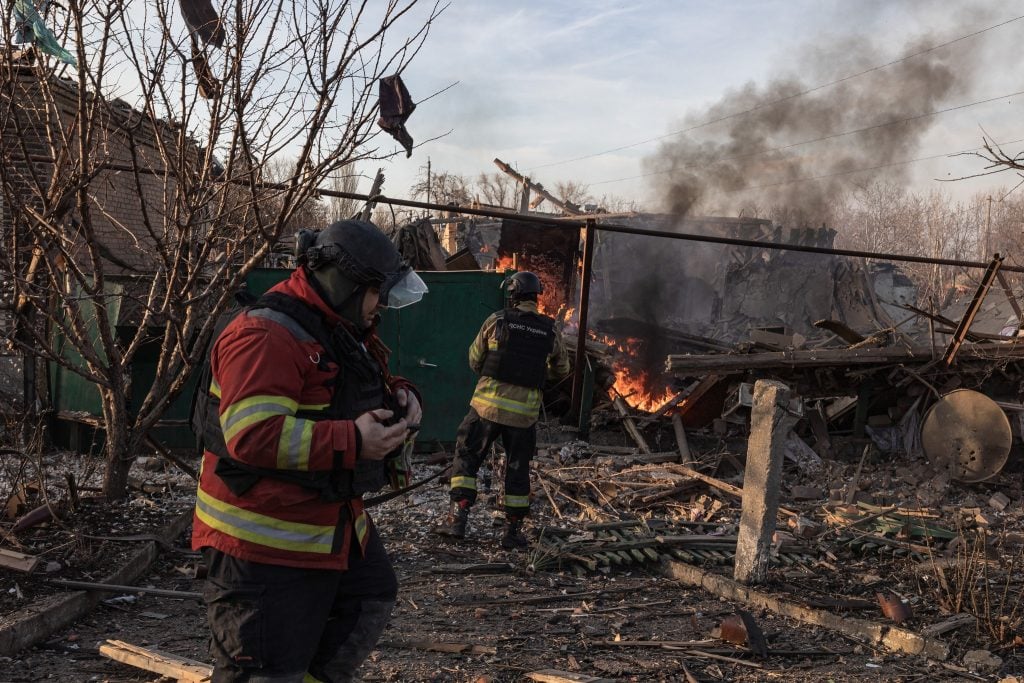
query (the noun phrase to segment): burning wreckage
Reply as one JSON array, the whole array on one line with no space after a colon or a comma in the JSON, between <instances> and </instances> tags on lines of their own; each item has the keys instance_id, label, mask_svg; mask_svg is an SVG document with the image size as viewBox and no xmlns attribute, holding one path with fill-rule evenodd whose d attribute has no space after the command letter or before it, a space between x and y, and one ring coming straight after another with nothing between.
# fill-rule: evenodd
<instances>
[{"instance_id":1,"label":"burning wreckage","mask_svg":"<svg viewBox=\"0 0 1024 683\"><path fill-rule=\"evenodd\" d=\"M1014 559L1024 559L1024 535L1009 530L1019 520L1010 502L1021 498L1020 453L1024 422L1022 395L1024 348L1015 344L1024 316L996 256L966 298L930 312L917 307L915 285L893 263L852 258L832 249L836 232L826 229L789 230L764 220L704 218L670 226L663 216L617 215L618 225L709 236L732 244L656 239L640 234L600 232L592 248L588 293L579 293L587 246L575 232L518 217L497 221L438 220L451 266L531 270L546 281L541 309L557 318L571 347L577 345L581 316L587 328L584 360L593 371L593 405L587 420L575 415L569 388L555 387L545 396L549 417L561 415L576 440L560 440L550 425L538 459L539 486L557 518L543 530L531 563L586 574L659 563L670 577L749 606L831 629L882 650L922 655L934 660L964 659L959 671L995 672L1002 660L987 650L1011 650L1024 636ZM740 636L728 634L729 619L723 620L718 637L746 646L745 655L767 652L757 627L741 609ZM974 634L956 646L986 648L957 653L938 636L970 625ZM582 533L561 523L572 511L588 522ZM769 595L742 585L769 582L783 590ZM915 613L921 632L896 627ZM781 248L753 247L744 241L779 244ZM993 600L985 581L1003 591ZM735 581L720 574L732 565Z\"/></svg>"},{"instance_id":2,"label":"burning wreckage","mask_svg":"<svg viewBox=\"0 0 1024 683\"><path fill-rule=\"evenodd\" d=\"M496 220L427 219L402 228L394 239L419 270L531 270L545 281L542 304L575 349L573 384L548 389L533 482L535 542L525 555L494 555L492 543L445 544L429 533L448 493L444 486L421 487L376 517L403 567L403 595L381 657L368 665L376 680L438 680L438 668L491 681L495 663L535 681L630 680L759 680L785 672L786 680L985 680L1022 670L1024 518L1021 513L1022 352L1015 342L1023 315L997 257L962 301L920 310L914 285L894 266L834 253L832 230L786 230L761 219L692 219L673 226L662 216L616 215L611 222L636 231L595 230L590 216L583 232L517 215ZM176 659L116 639L139 640L156 622L124 616L116 629L103 621L89 632L105 657L192 681L209 675L192 637L168 641ZM185 625L203 618L197 592L183 591L181 574L200 576L200 562L174 567L139 599L186 598L161 605L162 615ZM0 655L10 656L45 636L34 607L0 625ZM144 488L187 491L187 507L166 536L177 537L191 519L191 479L155 481L161 468L146 467ZM0 554L1 564L28 577L46 541ZM132 511L84 538L153 539L125 526L140 516ZM450 455L442 449L418 455L419 466L434 470L419 482L437 481ZM100 582L50 582L78 590L127 591L120 573ZM10 533L25 534L32 497L27 489L7 503L21 517ZM467 279L499 305L496 273L471 273ZM700 236L709 242L651 237L667 229ZM57 601L46 619L73 618L69 602ZM409 361L432 372L419 347ZM481 497L492 498L482 471ZM18 666L33 668L31 653Z\"/></svg>"}]
</instances>

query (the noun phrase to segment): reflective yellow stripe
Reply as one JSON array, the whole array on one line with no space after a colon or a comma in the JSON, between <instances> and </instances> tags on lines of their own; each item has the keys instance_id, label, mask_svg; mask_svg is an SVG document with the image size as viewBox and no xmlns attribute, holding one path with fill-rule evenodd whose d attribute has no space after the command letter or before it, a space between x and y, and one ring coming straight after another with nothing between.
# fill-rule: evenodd
<instances>
[{"instance_id":1,"label":"reflective yellow stripe","mask_svg":"<svg viewBox=\"0 0 1024 683\"><path fill-rule=\"evenodd\" d=\"M355 520L354 526L357 539L361 546L366 544L365 543L368 530L368 521L366 513L363 510Z\"/></svg>"},{"instance_id":2,"label":"reflective yellow stripe","mask_svg":"<svg viewBox=\"0 0 1024 683\"><path fill-rule=\"evenodd\" d=\"M221 389L219 385L216 380L211 378L211 383L209 388L209 392L216 397L219 398L221 397Z\"/></svg>"},{"instance_id":3,"label":"reflective yellow stripe","mask_svg":"<svg viewBox=\"0 0 1024 683\"><path fill-rule=\"evenodd\" d=\"M497 350L499 347L498 341L495 339L487 339L487 347L489 351Z\"/></svg>"},{"instance_id":4,"label":"reflective yellow stripe","mask_svg":"<svg viewBox=\"0 0 1024 683\"><path fill-rule=\"evenodd\" d=\"M458 475L451 477L451 489L461 488L476 491L476 477Z\"/></svg>"},{"instance_id":5,"label":"reflective yellow stripe","mask_svg":"<svg viewBox=\"0 0 1024 683\"><path fill-rule=\"evenodd\" d=\"M530 500L528 495L515 495L505 494L504 499L504 504L506 507L529 508Z\"/></svg>"},{"instance_id":6,"label":"reflective yellow stripe","mask_svg":"<svg viewBox=\"0 0 1024 683\"><path fill-rule=\"evenodd\" d=\"M201 488L197 492L196 514L199 519L212 528L239 539L278 549L323 554L331 553L336 527L289 522L243 509L212 497Z\"/></svg>"},{"instance_id":7,"label":"reflective yellow stripe","mask_svg":"<svg viewBox=\"0 0 1024 683\"><path fill-rule=\"evenodd\" d=\"M308 471L311 445L315 421L287 416L283 422L277 455L277 469Z\"/></svg>"},{"instance_id":8,"label":"reflective yellow stripe","mask_svg":"<svg viewBox=\"0 0 1024 683\"><path fill-rule=\"evenodd\" d=\"M324 404L299 404L298 409L300 411L320 411L325 410L331 405L326 403Z\"/></svg>"},{"instance_id":9,"label":"reflective yellow stripe","mask_svg":"<svg viewBox=\"0 0 1024 683\"><path fill-rule=\"evenodd\" d=\"M307 672L302 679L302 683L324 683Z\"/></svg>"},{"instance_id":10,"label":"reflective yellow stripe","mask_svg":"<svg viewBox=\"0 0 1024 683\"><path fill-rule=\"evenodd\" d=\"M251 426L267 419L280 415L294 415L298 406L297 402L287 397L279 396L259 395L243 399L225 408L221 414L220 419L225 442L229 442L242 431Z\"/></svg>"},{"instance_id":11,"label":"reflective yellow stripe","mask_svg":"<svg viewBox=\"0 0 1024 683\"><path fill-rule=\"evenodd\" d=\"M487 388L478 388L472 399L493 407L513 413L526 416L535 416L538 412L540 404L539 393L536 389L527 402L518 401L500 396Z\"/></svg>"}]
</instances>

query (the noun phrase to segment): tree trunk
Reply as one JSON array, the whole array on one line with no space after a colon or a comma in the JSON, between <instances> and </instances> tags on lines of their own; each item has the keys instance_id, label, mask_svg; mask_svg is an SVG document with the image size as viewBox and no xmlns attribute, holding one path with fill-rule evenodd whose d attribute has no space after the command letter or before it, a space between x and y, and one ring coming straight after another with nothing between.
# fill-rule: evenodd
<instances>
[{"instance_id":1,"label":"tree trunk","mask_svg":"<svg viewBox=\"0 0 1024 683\"><path fill-rule=\"evenodd\" d=\"M110 501L123 499L127 495L129 472L135 456L130 450L130 425L127 402L124 392L119 389L101 391L106 438L105 443L105 452L106 468L102 488L104 496Z\"/></svg>"}]
</instances>

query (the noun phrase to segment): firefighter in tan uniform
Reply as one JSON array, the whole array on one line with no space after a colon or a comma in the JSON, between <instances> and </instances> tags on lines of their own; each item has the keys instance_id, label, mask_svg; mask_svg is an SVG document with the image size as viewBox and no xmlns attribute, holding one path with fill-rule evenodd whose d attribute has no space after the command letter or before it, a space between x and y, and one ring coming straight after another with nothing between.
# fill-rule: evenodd
<instances>
[{"instance_id":1,"label":"firefighter in tan uniform","mask_svg":"<svg viewBox=\"0 0 1024 683\"><path fill-rule=\"evenodd\" d=\"M536 448L536 426L546 379L562 379L571 372L566 351L553 319L538 312L537 297L542 291L542 283L533 272L519 272L507 279L509 306L487 317L469 350L469 366L480 376L470 403L470 409L459 428L455 450L450 492L451 504L447 522L436 530L440 534L459 539L465 538L470 508L477 498L476 474L494 441L500 436L506 455L504 498L506 524L500 543L504 549L524 548L529 544L522 532L522 524L529 511L530 493L529 465Z\"/></svg>"}]
</instances>

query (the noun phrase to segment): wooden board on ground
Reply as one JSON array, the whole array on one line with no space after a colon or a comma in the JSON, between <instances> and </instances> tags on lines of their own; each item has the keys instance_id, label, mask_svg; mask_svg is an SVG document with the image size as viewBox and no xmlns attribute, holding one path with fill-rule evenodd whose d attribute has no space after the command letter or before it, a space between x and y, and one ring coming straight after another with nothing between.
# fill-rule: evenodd
<instances>
[{"instance_id":1,"label":"wooden board on ground","mask_svg":"<svg viewBox=\"0 0 1024 683\"><path fill-rule=\"evenodd\" d=\"M5 568L23 572L32 572L38 565L40 561L38 557L10 550L0 548L0 566Z\"/></svg>"},{"instance_id":2,"label":"wooden board on ground","mask_svg":"<svg viewBox=\"0 0 1024 683\"><path fill-rule=\"evenodd\" d=\"M551 669L545 669L524 674L526 678L543 683L611 683L612 679L601 678L582 674L562 671Z\"/></svg>"},{"instance_id":3,"label":"wooden board on ground","mask_svg":"<svg viewBox=\"0 0 1024 683\"><path fill-rule=\"evenodd\" d=\"M687 586L700 588L722 598L762 609L809 624L868 640L871 645L885 648L891 651L923 656L944 662L949 656L949 646L941 641L897 627L849 617L844 617L821 610L811 609L748 587L732 580L681 562L670 561L663 564L665 575Z\"/></svg>"},{"instance_id":4,"label":"wooden board on ground","mask_svg":"<svg viewBox=\"0 0 1024 683\"><path fill-rule=\"evenodd\" d=\"M108 640L99 647L100 654L119 662L175 679L180 682L199 683L210 681L213 671L212 667L201 662L171 654L144 648L121 641Z\"/></svg>"}]
</instances>

